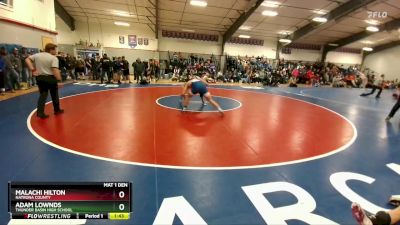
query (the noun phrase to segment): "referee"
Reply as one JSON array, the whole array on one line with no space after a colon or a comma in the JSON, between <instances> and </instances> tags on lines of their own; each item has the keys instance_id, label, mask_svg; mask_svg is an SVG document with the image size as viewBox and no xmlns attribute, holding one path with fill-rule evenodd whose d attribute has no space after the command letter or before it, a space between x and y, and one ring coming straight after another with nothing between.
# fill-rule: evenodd
<instances>
[{"instance_id":1,"label":"referee","mask_svg":"<svg viewBox=\"0 0 400 225\"><path fill-rule=\"evenodd\" d=\"M57 57L55 56L57 53L56 49L57 45L51 43L47 43L45 47L45 52L35 54L28 57L25 61L28 67L32 72L33 76L35 76L39 88L40 96L38 100L37 109L37 116L43 119L50 117L44 113L45 104L49 90L52 100L55 116L64 112L60 107L57 81L62 81L61 75L59 69L59 62Z\"/></svg>"}]
</instances>

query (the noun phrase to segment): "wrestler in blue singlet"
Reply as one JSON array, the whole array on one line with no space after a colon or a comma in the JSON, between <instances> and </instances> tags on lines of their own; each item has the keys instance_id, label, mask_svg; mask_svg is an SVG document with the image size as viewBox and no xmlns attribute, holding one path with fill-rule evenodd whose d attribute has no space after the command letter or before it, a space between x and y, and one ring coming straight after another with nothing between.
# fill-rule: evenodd
<instances>
[{"instance_id":1,"label":"wrestler in blue singlet","mask_svg":"<svg viewBox=\"0 0 400 225\"><path fill-rule=\"evenodd\" d=\"M200 80L196 78L195 78L191 80L191 90L192 94L199 94L202 99L205 93L206 94L208 91L206 85Z\"/></svg>"}]
</instances>

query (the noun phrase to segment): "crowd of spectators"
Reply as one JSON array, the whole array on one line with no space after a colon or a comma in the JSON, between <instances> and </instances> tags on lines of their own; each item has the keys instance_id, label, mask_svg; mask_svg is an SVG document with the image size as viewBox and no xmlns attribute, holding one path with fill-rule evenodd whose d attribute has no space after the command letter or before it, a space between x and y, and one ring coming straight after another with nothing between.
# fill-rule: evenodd
<instances>
[{"instance_id":1,"label":"crowd of spectators","mask_svg":"<svg viewBox=\"0 0 400 225\"><path fill-rule=\"evenodd\" d=\"M368 71L360 72L359 66L349 66L346 68L342 65L337 65L330 63L324 64L320 62L289 61L282 59L275 61L261 57L227 57L227 72L220 76L216 79L224 82L260 83L266 86L279 86L282 84L287 84L291 87L297 87L298 83L313 87L317 87L323 85L329 85L333 87L352 87L357 88L362 87L363 75L367 80L366 87L370 87L378 76L374 72ZM396 80L385 80L384 87L393 89L398 82L397 78Z\"/></svg>"},{"instance_id":2,"label":"crowd of spectators","mask_svg":"<svg viewBox=\"0 0 400 225\"><path fill-rule=\"evenodd\" d=\"M264 85L277 86L281 83L287 83L288 75L274 66L273 61L266 58L260 57L230 57L226 57L226 64L227 68L225 73L220 75L217 79L223 82L261 83Z\"/></svg>"},{"instance_id":3,"label":"crowd of spectators","mask_svg":"<svg viewBox=\"0 0 400 225\"><path fill-rule=\"evenodd\" d=\"M25 59L30 56L33 52L29 52L25 47L20 50L18 48L14 48L10 54L5 47L1 47L0 50L0 94L5 96L6 90L14 94L16 90L25 89L36 85L36 81L32 76L25 63ZM22 87L21 82L27 83L27 87Z\"/></svg>"},{"instance_id":4,"label":"crowd of spectators","mask_svg":"<svg viewBox=\"0 0 400 225\"><path fill-rule=\"evenodd\" d=\"M174 52L169 58L169 62L167 62L167 70L164 78L169 79L173 81L186 82L189 74L201 74L208 73L208 81L215 82L216 80L218 68L216 57L212 55L207 58L192 54L185 58L181 53Z\"/></svg>"},{"instance_id":5,"label":"crowd of spectators","mask_svg":"<svg viewBox=\"0 0 400 225\"><path fill-rule=\"evenodd\" d=\"M219 62L214 55L200 56L192 54L185 57L180 53L169 54L169 60L160 60L150 59L142 61L139 57L132 64L123 56L110 58L107 54L101 55L79 56L75 57L60 51L57 56L59 60L59 67L63 81L70 79L75 82L79 80L91 80L110 83L114 82L119 84L122 82L131 83L130 74L134 74L134 81L138 83L146 83L155 82L160 79L167 79L173 82L186 82L190 74L201 75L206 73L205 79L211 83L219 82L226 83L254 83L266 86L278 86L285 84L291 87L295 87L299 84L314 87L324 85L330 85L334 87L369 87L379 75L368 71L361 74L358 66L350 66L346 68L342 65L337 65L330 63L325 64L317 62L288 61L283 59L277 60L268 59L263 57L239 57L227 56L225 62L225 69L219 67ZM10 54L5 48L0 48L0 92L3 96L7 92L14 92L21 89L28 89L36 85L35 79L27 68L24 60L33 53L24 48L20 49L15 48ZM394 88L398 82L397 80L385 81L384 88ZM363 79L367 81L365 86Z\"/></svg>"},{"instance_id":6,"label":"crowd of spectators","mask_svg":"<svg viewBox=\"0 0 400 225\"><path fill-rule=\"evenodd\" d=\"M131 65L125 56L109 57L106 53L101 57L97 55L90 57L83 58L79 56L77 58L69 55L61 53L59 56L60 68L61 72L65 78L70 77L75 81L84 79L99 80L102 82L112 83L117 82L119 85L123 80L127 83L131 83L130 74L134 74L134 80L138 83L144 81L147 83L155 82L161 78L164 78L167 72L172 74L172 70L168 72L167 65L167 60L158 60L154 59L142 60L138 57ZM129 71L131 67L134 71Z\"/></svg>"}]
</instances>

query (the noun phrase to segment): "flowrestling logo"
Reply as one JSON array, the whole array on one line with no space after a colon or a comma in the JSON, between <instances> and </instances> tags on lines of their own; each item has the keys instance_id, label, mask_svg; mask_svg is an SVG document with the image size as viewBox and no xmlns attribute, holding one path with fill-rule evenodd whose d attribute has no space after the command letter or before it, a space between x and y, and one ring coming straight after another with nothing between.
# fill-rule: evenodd
<instances>
[{"instance_id":1,"label":"flowrestling logo","mask_svg":"<svg viewBox=\"0 0 400 225\"><path fill-rule=\"evenodd\" d=\"M368 18L371 19L376 19L376 18L380 19L387 18L388 14L387 11L367 11L368 15Z\"/></svg>"}]
</instances>

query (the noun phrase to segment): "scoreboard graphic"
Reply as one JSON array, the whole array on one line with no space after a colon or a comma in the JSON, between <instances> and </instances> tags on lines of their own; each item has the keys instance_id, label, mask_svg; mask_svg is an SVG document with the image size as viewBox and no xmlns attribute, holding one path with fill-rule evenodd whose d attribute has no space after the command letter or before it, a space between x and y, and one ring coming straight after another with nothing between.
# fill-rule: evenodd
<instances>
[{"instance_id":1,"label":"scoreboard graphic","mask_svg":"<svg viewBox=\"0 0 400 225\"><path fill-rule=\"evenodd\" d=\"M122 220L128 220L132 211L132 189L132 184L128 182L61 182L57 183L51 182L9 182L9 186L8 190L9 196L9 206L8 210L12 219L99 219Z\"/></svg>"}]
</instances>

